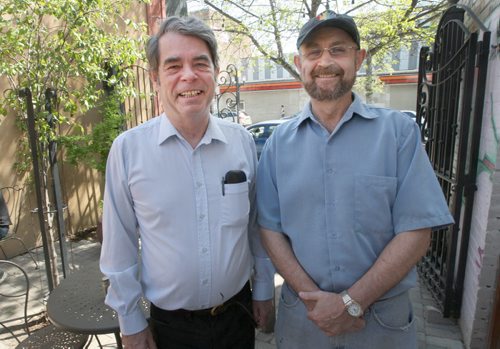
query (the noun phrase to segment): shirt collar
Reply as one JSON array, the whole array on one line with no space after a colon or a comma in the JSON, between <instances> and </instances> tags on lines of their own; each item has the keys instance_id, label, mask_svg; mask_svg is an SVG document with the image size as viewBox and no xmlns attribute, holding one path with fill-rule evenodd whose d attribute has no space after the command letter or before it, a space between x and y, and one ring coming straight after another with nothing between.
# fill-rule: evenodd
<instances>
[{"instance_id":1,"label":"shirt collar","mask_svg":"<svg viewBox=\"0 0 500 349\"><path fill-rule=\"evenodd\" d=\"M227 143L227 139L221 129L214 117L210 115L210 117L207 129L199 144L209 144L213 140L218 140L224 143ZM165 141L170 138L176 136L181 139L183 139L182 135L179 132L173 125L164 112L160 116L160 128L158 136L158 145L160 145Z\"/></svg>"},{"instance_id":2,"label":"shirt collar","mask_svg":"<svg viewBox=\"0 0 500 349\"><path fill-rule=\"evenodd\" d=\"M226 137L221 129L221 128L216 117L212 116L210 116L210 117L207 129L204 136L203 137L200 142L200 144L207 144L211 143L212 140L217 140L227 144L228 142Z\"/></svg>"},{"instance_id":3,"label":"shirt collar","mask_svg":"<svg viewBox=\"0 0 500 349\"><path fill-rule=\"evenodd\" d=\"M353 100L351 104L347 110L342 117L341 122L343 123L351 119L353 116L355 114L366 119L374 119L378 117L378 115L370 111L362 101L360 97L356 93L352 92ZM311 102L309 102L303 110L299 113L298 119L296 123L296 128L308 119L312 120L313 122L317 122L312 110Z\"/></svg>"}]
</instances>

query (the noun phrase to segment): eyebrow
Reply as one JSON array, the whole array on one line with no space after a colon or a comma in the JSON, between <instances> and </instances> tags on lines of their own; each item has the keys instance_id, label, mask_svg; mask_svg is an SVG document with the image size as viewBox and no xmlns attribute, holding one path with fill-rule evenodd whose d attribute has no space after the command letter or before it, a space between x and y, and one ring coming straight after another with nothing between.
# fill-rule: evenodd
<instances>
[{"instance_id":1,"label":"eyebrow","mask_svg":"<svg viewBox=\"0 0 500 349\"><path fill-rule=\"evenodd\" d=\"M331 47L339 45L347 44L347 41L345 40L335 40L337 41L330 42L328 45L328 47ZM318 43L314 42L307 42L309 43L305 43L305 47L308 48L318 47L320 46Z\"/></svg>"},{"instance_id":2,"label":"eyebrow","mask_svg":"<svg viewBox=\"0 0 500 349\"><path fill-rule=\"evenodd\" d=\"M211 59L208 55L204 54L202 54L193 58L194 61L205 61L209 63L211 63Z\"/></svg>"},{"instance_id":3,"label":"eyebrow","mask_svg":"<svg viewBox=\"0 0 500 349\"><path fill-rule=\"evenodd\" d=\"M182 60L180 56L170 56L172 57L168 57L163 61L162 66L168 65L168 64L180 62ZM193 59L193 61L204 61L208 63L211 63L211 60L209 56L205 54L200 54L202 55L195 56Z\"/></svg>"}]
</instances>

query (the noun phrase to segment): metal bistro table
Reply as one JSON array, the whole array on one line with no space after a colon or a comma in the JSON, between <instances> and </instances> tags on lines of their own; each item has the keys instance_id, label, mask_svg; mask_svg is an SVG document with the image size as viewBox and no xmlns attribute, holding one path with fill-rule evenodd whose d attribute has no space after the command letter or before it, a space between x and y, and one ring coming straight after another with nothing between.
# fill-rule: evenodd
<instances>
[{"instance_id":1,"label":"metal bistro table","mask_svg":"<svg viewBox=\"0 0 500 349\"><path fill-rule=\"evenodd\" d=\"M50 294L47 303L47 315L50 321L56 326L65 330L85 334L94 335L114 333L117 343L118 348L122 348L118 319L115 311L109 307L104 303L105 295L105 288L102 281L103 276L100 270L97 262L71 273L67 278L62 280L59 286L54 289ZM141 305L145 314L149 317L149 304L145 301L141 301Z\"/></svg>"}]
</instances>

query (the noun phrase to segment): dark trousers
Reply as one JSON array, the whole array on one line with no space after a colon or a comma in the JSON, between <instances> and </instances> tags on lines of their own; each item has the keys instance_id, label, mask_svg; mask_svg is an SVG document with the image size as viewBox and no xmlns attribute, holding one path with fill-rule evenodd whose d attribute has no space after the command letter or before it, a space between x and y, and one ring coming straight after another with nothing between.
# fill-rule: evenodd
<instances>
[{"instance_id":1,"label":"dark trousers","mask_svg":"<svg viewBox=\"0 0 500 349\"><path fill-rule=\"evenodd\" d=\"M152 304L150 322L158 349L254 349L255 343L255 323L252 316L252 303L250 287L248 282L239 293L228 301L220 308L216 309L215 314L209 310L194 311L180 310L169 311L161 309Z\"/></svg>"}]
</instances>

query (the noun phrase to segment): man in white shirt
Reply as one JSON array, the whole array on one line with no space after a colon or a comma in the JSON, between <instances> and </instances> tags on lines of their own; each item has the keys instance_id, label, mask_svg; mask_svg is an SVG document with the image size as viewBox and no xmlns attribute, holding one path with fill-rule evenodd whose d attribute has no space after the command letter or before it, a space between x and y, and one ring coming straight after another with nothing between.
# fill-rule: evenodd
<instances>
[{"instance_id":1,"label":"man in white shirt","mask_svg":"<svg viewBox=\"0 0 500 349\"><path fill-rule=\"evenodd\" d=\"M117 311L125 348L254 348L254 324L264 326L273 312L273 267L260 242L256 224L255 193L256 150L252 138L242 126L210 116L210 106L215 92L218 69L217 45L213 31L198 19L187 17L169 17L160 27L158 33L148 41L147 53L152 79L164 110L163 114L120 135L113 144L107 163L103 226L104 235L101 256L101 270L111 279L106 302ZM152 303L150 327L137 303L142 295ZM252 276L252 293L248 282Z\"/></svg>"}]
</instances>

